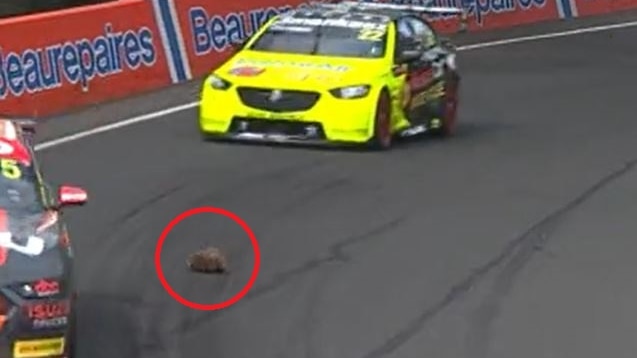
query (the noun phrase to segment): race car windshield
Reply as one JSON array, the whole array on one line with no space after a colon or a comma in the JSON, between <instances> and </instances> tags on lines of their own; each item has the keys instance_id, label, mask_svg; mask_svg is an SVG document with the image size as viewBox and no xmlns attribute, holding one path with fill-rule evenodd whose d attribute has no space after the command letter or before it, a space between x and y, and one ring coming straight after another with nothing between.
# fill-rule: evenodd
<instances>
[{"instance_id":1,"label":"race car windshield","mask_svg":"<svg viewBox=\"0 0 637 358\"><path fill-rule=\"evenodd\" d=\"M351 28L331 26L314 26L310 27L273 25L254 42L250 49L256 51L326 56L366 58L379 58L385 55L385 51L387 34L382 32L365 31L358 28Z\"/></svg>"},{"instance_id":2,"label":"race car windshield","mask_svg":"<svg viewBox=\"0 0 637 358\"><path fill-rule=\"evenodd\" d=\"M5 160L0 162L1 166L0 171L0 207L6 211L24 215L35 214L43 211L44 207L37 183L37 178L34 170L32 166L27 166L10 161Z\"/></svg>"}]
</instances>

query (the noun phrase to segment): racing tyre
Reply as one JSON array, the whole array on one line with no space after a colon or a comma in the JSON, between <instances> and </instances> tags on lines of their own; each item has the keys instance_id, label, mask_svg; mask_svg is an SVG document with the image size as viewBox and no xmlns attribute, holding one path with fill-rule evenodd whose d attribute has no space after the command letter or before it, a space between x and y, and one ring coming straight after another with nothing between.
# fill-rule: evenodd
<instances>
[{"instance_id":1,"label":"racing tyre","mask_svg":"<svg viewBox=\"0 0 637 358\"><path fill-rule=\"evenodd\" d=\"M200 131L200 135L203 142L218 142L222 141L222 138L220 136L216 135L210 134Z\"/></svg>"},{"instance_id":2,"label":"racing tyre","mask_svg":"<svg viewBox=\"0 0 637 358\"><path fill-rule=\"evenodd\" d=\"M68 333L68 344L67 349L66 358L78 358L77 349L77 342L76 344L77 336L77 308L75 308L70 316L69 328Z\"/></svg>"},{"instance_id":3,"label":"racing tyre","mask_svg":"<svg viewBox=\"0 0 637 358\"><path fill-rule=\"evenodd\" d=\"M452 136L455 132L457 124L457 111L458 103L459 85L460 81L457 74L454 73L449 75L448 79L445 82L445 93L439 109L439 117L442 122L442 126L433 133L438 136L445 137Z\"/></svg>"},{"instance_id":4,"label":"racing tyre","mask_svg":"<svg viewBox=\"0 0 637 358\"><path fill-rule=\"evenodd\" d=\"M393 139L392 137L391 124L391 99L387 90L383 89L380 95L377 103L374 127L374 136L371 141L371 147L375 150L386 150L391 148Z\"/></svg>"}]
</instances>

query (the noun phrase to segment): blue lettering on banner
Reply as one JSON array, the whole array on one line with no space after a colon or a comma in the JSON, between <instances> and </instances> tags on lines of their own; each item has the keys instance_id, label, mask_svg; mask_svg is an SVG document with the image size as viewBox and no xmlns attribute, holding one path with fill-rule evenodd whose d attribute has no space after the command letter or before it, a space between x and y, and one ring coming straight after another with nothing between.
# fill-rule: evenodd
<instances>
[{"instance_id":1,"label":"blue lettering on banner","mask_svg":"<svg viewBox=\"0 0 637 358\"><path fill-rule=\"evenodd\" d=\"M157 58L152 31L146 27L141 27L136 31L114 32L111 24L105 24L104 35L98 36L92 39L82 38L75 41L56 44L43 48L25 50L21 53L11 52L5 53L0 47L0 100L6 98L10 94L14 96L22 96L25 92L30 94L61 87L65 81L71 84L80 84L84 90L88 90L89 84L96 76L103 78L119 73L127 69L135 71L142 66L151 67L155 64Z\"/></svg>"},{"instance_id":2,"label":"blue lettering on banner","mask_svg":"<svg viewBox=\"0 0 637 358\"><path fill-rule=\"evenodd\" d=\"M275 8L273 7L254 9L247 12L233 12L223 15L216 15L210 16L204 7L193 7L188 10L188 16L192 38L194 45L195 55L199 56L208 55L211 51L220 52L224 51L229 45L249 37L273 17L293 9L293 6L284 6ZM307 7L312 2L300 4L297 8L302 9Z\"/></svg>"},{"instance_id":3,"label":"blue lettering on banner","mask_svg":"<svg viewBox=\"0 0 637 358\"><path fill-rule=\"evenodd\" d=\"M495 14L519 11L528 11L534 8L544 8L548 0L432 0L429 6L457 7L465 9L469 15L474 17L478 25L483 25L485 16L491 14ZM456 16L440 15L432 15L432 20L440 19L451 18ZM405 3L411 0L388 0L392 3Z\"/></svg>"}]
</instances>

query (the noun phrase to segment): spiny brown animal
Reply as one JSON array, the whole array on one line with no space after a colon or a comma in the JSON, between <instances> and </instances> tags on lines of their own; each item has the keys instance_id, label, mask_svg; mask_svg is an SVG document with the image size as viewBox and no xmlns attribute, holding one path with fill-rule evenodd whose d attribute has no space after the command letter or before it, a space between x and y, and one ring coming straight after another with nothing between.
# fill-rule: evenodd
<instances>
[{"instance_id":1,"label":"spiny brown animal","mask_svg":"<svg viewBox=\"0 0 637 358\"><path fill-rule=\"evenodd\" d=\"M226 273L228 270L226 256L217 248L213 247L209 247L197 251L189 256L186 261L187 266L193 271L207 273Z\"/></svg>"}]
</instances>

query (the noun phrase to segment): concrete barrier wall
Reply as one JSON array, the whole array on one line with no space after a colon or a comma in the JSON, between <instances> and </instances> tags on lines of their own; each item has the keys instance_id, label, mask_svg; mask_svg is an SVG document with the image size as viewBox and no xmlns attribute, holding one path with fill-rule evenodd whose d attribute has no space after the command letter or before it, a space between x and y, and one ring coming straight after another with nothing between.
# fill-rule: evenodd
<instances>
[{"instance_id":1,"label":"concrete barrier wall","mask_svg":"<svg viewBox=\"0 0 637 358\"><path fill-rule=\"evenodd\" d=\"M10 1L4 0L6 1L0 1L0 18L7 18L17 16L22 16L30 14L42 13L43 12L64 9L81 6L99 4L118 0L32 0Z\"/></svg>"},{"instance_id":2,"label":"concrete barrier wall","mask_svg":"<svg viewBox=\"0 0 637 358\"><path fill-rule=\"evenodd\" d=\"M46 116L100 102L113 100L153 90L202 76L225 59L229 52L229 43L247 37L272 16L293 8L308 6L307 2L299 0L250 0L220 2L211 0L121 0L116 3L90 6L74 9L0 20L0 113L17 116ZM637 0L438 0L436 6L462 6L469 11L469 31L477 31L509 27L543 21L593 15L637 8ZM435 26L443 33L457 29L457 19L441 18L434 19Z\"/></svg>"},{"instance_id":3,"label":"concrete barrier wall","mask_svg":"<svg viewBox=\"0 0 637 358\"><path fill-rule=\"evenodd\" d=\"M589 16L593 15L617 12L637 8L637 0L570 0L574 3L573 7L574 9L573 13L575 17Z\"/></svg>"},{"instance_id":4,"label":"concrete barrier wall","mask_svg":"<svg viewBox=\"0 0 637 358\"><path fill-rule=\"evenodd\" d=\"M150 2L143 0L119 1L113 5L97 5L45 14L39 14L0 21L0 113L23 116L42 116L89 104L122 97L162 87L170 84L163 44Z\"/></svg>"}]
</instances>

